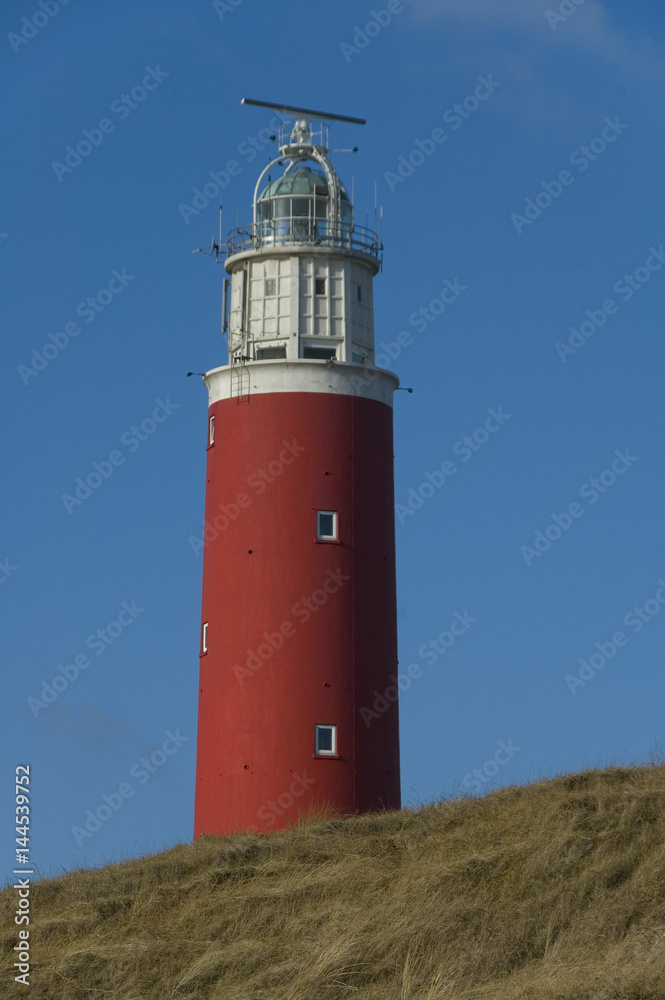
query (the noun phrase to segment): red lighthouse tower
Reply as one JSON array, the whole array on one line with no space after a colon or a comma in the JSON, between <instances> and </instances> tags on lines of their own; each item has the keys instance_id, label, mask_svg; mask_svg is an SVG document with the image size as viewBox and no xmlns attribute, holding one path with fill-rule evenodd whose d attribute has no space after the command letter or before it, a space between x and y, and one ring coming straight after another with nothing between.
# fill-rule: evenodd
<instances>
[{"instance_id":1,"label":"red lighthouse tower","mask_svg":"<svg viewBox=\"0 0 665 1000\"><path fill-rule=\"evenodd\" d=\"M195 836L249 830L265 832L286 826L313 807L332 807L339 815L400 807L393 473L392 400L398 377L374 366L373 279L380 267L378 235L354 224L353 206L328 156L327 121L341 116L271 105L294 119L280 130L279 155L262 171L255 186L252 226L235 229L228 237L225 267L230 276L229 363L205 373L209 405L195 818Z\"/></svg>"}]
</instances>

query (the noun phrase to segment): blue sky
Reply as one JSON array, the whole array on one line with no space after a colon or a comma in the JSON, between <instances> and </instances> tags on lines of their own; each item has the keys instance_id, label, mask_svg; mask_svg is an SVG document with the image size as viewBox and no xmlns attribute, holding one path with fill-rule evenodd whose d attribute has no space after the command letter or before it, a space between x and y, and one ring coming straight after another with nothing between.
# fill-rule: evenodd
<instances>
[{"instance_id":1,"label":"blue sky","mask_svg":"<svg viewBox=\"0 0 665 1000\"><path fill-rule=\"evenodd\" d=\"M665 27L661 3L420 0L376 5L154 0L100 6L50 1L15 0L0 13L6 146L0 245L5 276L2 358L5 484L0 539L5 777L23 762L33 767L32 860L44 875L162 849L192 836L201 565L188 540L202 526L207 398L199 379L185 377L227 360L219 327L222 269L191 249L208 245L217 228L219 195L192 202L215 172L224 184L225 230L248 217L255 178L274 147L263 144L251 162L248 141L267 127L271 113L239 104L243 95L367 117L368 125L331 128L332 146L361 148L334 158L346 186L354 185L357 222L373 224L375 183L384 212L385 269L375 280L376 341L407 388L395 397L399 668L421 667L401 701L402 780L405 805L526 781L588 766L645 760L665 742L662 722L665 573L662 303L665 289L662 110ZM134 792L92 836L78 843L71 830L128 781ZM48 707L30 711L46 683L87 654L89 662ZM139 761L161 748L169 732L178 736L163 764L143 778ZM435 645L457 614L475 619L450 648ZM62 501L96 466L102 483L78 503ZM78 164L66 151L86 138L91 148ZM12 847L13 802L5 795L5 828Z\"/></svg>"}]
</instances>

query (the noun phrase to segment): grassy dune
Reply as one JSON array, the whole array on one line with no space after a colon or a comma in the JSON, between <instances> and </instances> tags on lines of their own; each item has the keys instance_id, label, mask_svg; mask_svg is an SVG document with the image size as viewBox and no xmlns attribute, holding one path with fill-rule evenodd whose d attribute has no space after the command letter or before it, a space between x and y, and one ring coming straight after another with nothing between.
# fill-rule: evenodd
<instances>
[{"instance_id":1,"label":"grassy dune","mask_svg":"<svg viewBox=\"0 0 665 1000\"><path fill-rule=\"evenodd\" d=\"M412 810L341 820L314 819L282 833L206 838L153 856L35 883L32 896L30 1000L222 1000L339 1000L346 997L379 1000L641 1000L665 999L665 765L590 771ZM2 891L2 944L8 970L17 933L13 924L14 898L11 889ZM18 996L21 989L6 971L0 996Z\"/></svg>"}]
</instances>

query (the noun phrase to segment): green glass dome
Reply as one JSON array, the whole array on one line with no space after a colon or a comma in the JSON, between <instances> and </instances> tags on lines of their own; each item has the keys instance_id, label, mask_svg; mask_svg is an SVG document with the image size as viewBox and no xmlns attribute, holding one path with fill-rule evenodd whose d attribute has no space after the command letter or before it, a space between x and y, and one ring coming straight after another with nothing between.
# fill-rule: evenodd
<instances>
[{"instance_id":1,"label":"green glass dome","mask_svg":"<svg viewBox=\"0 0 665 1000\"><path fill-rule=\"evenodd\" d=\"M259 196L258 201L264 201L280 197L293 196L308 196L313 195L324 197L328 195L328 182L325 175L307 166L298 166L268 184ZM349 203L348 193L340 183L340 201Z\"/></svg>"}]
</instances>

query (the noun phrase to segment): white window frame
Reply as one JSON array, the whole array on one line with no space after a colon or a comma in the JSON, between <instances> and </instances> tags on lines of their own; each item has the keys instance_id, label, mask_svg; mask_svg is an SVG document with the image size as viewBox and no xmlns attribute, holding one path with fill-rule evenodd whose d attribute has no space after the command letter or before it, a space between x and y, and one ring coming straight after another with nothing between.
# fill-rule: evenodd
<instances>
[{"instance_id":1,"label":"white window frame","mask_svg":"<svg viewBox=\"0 0 665 1000\"><path fill-rule=\"evenodd\" d=\"M316 515L316 532L317 540L326 541L338 541L338 522L337 511L325 510L317 510ZM322 534L320 524L320 515L332 515L333 521L333 533L330 535Z\"/></svg>"},{"instance_id":2,"label":"white window frame","mask_svg":"<svg viewBox=\"0 0 665 1000\"><path fill-rule=\"evenodd\" d=\"M201 651L204 655L208 650L208 637L209 623L207 622L202 623L201 646Z\"/></svg>"},{"instance_id":3,"label":"white window frame","mask_svg":"<svg viewBox=\"0 0 665 1000\"><path fill-rule=\"evenodd\" d=\"M213 413L209 418L209 445L214 445L214 434L215 420L215 416Z\"/></svg>"},{"instance_id":4,"label":"white window frame","mask_svg":"<svg viewBox=\"0 0 665 1000\"><path fill-rule=\"evenodd\" d=\"M336 726L329 724L317 724L315 727L315 754L318 756L337 756L337 749ZM322 730L330 730L332 734L331 743L331 749L323 750L319 749L319 732Z\"/></svg>"}]
</instances>

